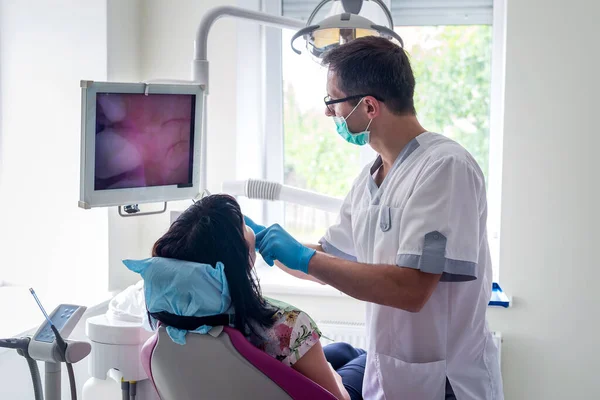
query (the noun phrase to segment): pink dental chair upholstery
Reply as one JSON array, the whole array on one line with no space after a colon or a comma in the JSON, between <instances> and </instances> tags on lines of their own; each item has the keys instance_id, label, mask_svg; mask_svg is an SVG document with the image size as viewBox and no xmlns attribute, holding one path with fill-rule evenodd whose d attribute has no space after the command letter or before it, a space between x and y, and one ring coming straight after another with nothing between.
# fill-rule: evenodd
<instances>
[{"instance_id":1,"label":"pink dental chair upholstery","mask_svg":"<svg viewBox=\"0 0 600 400\"><path fill-rule=\"evenodd\" d=\"M291 399L336 400L332 394L306 377L253 346L239 331L228 327L215 327L209 333L204 335L191 333L186 336L187 343L182 346L175 343L170 339L164 327L160 327L155 335L150 338L143 347L141 354L142 365L155 387L162 400L243 399L287 400Z\"/></svg>"}]
</instances>

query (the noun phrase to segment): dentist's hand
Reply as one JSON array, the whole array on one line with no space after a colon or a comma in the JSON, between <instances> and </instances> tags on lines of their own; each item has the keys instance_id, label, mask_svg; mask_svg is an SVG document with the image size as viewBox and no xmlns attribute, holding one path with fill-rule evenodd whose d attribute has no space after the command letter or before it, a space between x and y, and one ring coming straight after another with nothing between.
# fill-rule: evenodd
<instances>
[{"instance_id":1,"label":"dentist's hand","mask_svg":"<svg viewBox=\"0 0 600 400\"><path fill-rule=\"evenodd\" d=\"M258 234L266 229L265 226L260 225L256 223L250 218L244 215L244 220L246 225L252 229L255 235L257 235Z\"/></svg>"},{"instance_id":2,"label":"dentist's hand","mask_svg":"<svg viewBox=\"0 0 600 400\"><path fill-rule=\"evenodd\" d=\"M256 223L250 218L244 215L244 219L246 226L250 227L254 233L256 235L265 230L265 226L260 225ZM255 250L258 250L258 241L255 241Z\"/></svg>"},{"instance_id":3,"label":"dentist's hand","mask_svg":"<svg viewBox=\"0 0 600 400\"><path fill-rule=\"evenodd\" d=\"M310 260L317 251L304 246L297 241L279 225L277 224L263 230L256 235L256 244L261 255L267 264L273 266L275 260L279 261L290 269L297 270L308 274L308 265Z\"/></svg>"}]
</instances>

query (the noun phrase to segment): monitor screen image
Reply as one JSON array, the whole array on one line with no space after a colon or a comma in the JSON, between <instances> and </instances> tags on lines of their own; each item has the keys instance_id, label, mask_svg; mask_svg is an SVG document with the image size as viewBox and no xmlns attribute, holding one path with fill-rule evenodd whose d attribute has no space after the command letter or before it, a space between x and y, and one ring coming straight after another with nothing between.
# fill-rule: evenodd
<instances>
[{"instance_id":1,"label":"monitor screen image","mask_svg":"<svg viewBox=\"0 0 600 400\"><path fill-rule=\"evenodd\" d=\"M95 191L175 185L179 187L191 187L193 183L192 170L193 166L196 94L169 94L107 93L97 92L96 98L95 145L94 186Z\"/></svg>"}]
</instances>

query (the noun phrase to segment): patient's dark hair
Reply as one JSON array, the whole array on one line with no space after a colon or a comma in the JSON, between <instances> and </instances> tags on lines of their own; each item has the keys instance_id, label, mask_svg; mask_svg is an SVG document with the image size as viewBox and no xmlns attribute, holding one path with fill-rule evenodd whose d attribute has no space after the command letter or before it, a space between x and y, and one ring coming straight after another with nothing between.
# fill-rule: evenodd
<instances>
[{"instance_id":1,"label":"patient's dark hair","mask_svg":"<svg viewBox=\"0 0 600 400\"><path fill-rule=\"evenodd\" d=\"M243 332L254 331L254 326L271 327L274 323L273 317L275 312L262 297L259 286L249 259L249 248L244 236L244 228L243 215L237 202L233 197L226 195L210 195L199 200L184 212L172 225L168 231L153 246L153 256L208 264L215 266L218 261L223 263L234 311L234 327ZM195 329L193 319L189 317L180 317L163 313L150 313L154 318L172 327L189 330Z\"/></svg>"}]
</instances>

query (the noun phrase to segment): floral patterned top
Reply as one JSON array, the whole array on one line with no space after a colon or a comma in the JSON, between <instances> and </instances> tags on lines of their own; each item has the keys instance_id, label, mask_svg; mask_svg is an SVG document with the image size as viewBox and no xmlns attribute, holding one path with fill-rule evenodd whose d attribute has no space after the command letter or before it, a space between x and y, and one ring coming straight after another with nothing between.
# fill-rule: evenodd
<instances>
[{"instance_id":1,"label":"floral patterned top","mask_svg":"<svg viewBox=\"0 0 600 400\"><path fill-rule=\"evenodd\" d=\"M269 298L265 298L270 305L277 309L275 315L276 323L270 328L266 329L262 328L256 330L262 333L262 336L252 334L247 338L254 346L287 365L291 366L295 363L315 344L320 340L321 334L317 326L311 318L304 312L286 303Z\"/></svg>"}]
</instances>

